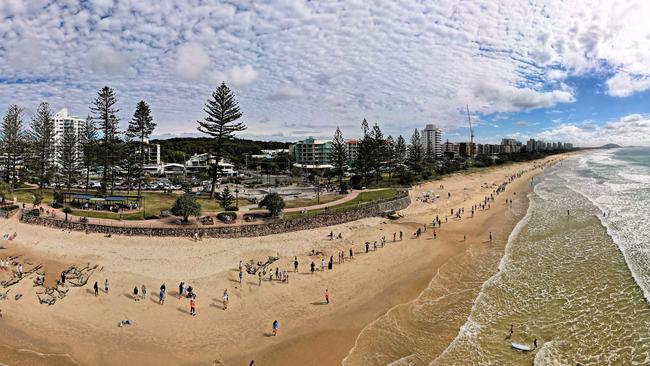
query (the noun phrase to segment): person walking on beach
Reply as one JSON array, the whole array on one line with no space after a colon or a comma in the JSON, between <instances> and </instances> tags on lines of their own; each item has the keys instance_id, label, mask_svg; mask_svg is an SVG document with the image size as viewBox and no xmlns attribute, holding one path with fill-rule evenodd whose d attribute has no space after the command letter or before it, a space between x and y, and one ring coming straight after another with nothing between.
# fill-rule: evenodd
<instances>
[{"instance_id":1,"label":"person walking on beach","mask_svg":"<svg viewBox=\"0 0 650 366\"><path fill-rule=\"evenodd\" d=\"M296 255L294 258L294 272L298 272L298 265L299 265Z\"/></svg>"},{"instance_id":2,"label":"person walking on beach","mask_svg":"<svg viewBox=\"0 0 650 366\"><path fill-rule=\"evenodd\" d=\"M98 293L99 289L97 281L96 280L93 287L94 289L94 295L97 296L98 296Z\"/></svg>"},{"instance_id":3,"label":"person walking on beach","mask_svg":"<svg viewBox=\"0 0 650 366\"><path fill-rule=\"evenodd\" d=\"M396 240L396 233L393 233L393 242L397 241Z\"/></svg>"},{"instance_id":4,"label":"person walking on beach","mask_svg":"<svg viewBox=\"0 0 650 366\"><path fill-rule=\"evenodd\" d=\"M228 305L229 299L229 295L226 288L223 294L223 310L226 310Z\"/></svg>"},{"instance_id":5,"label":"person walking on beach","mask_svg":"<svg viewBox=\"0 0 650 366\"><path fill-rule=\"evenodd\" d=\"M492 233L490 230L489 235L489 241L492 242Z\"/></svg>"},{"instance_id":6,"label":"person walking on beach","mask_svg":"<svg viewBox=\"0 0 650 366\"><path fill-rule=\"evenodd\" d=\"M262 275L261 271L258 271L258 284L261 288L262 280Z\"/></svg>"},{"instance_id":7,"label":"person walking on beach","mask_svg":"<svg viewBox=\"0 0 650 366\"><path fill-rule=\"evenodd\" d=\"M141 296L142 300L145 300L147 291L146 288L147 287L143 284L141 287Z\"/></svg>"},{"instance_id":8,"label":"person walking on beach","mask_svg":"<svg viewBox=\"0 0 650 366\"><path fill-rule=\"evenodd\" d=\"M313 275L315 271L315 264L312 260L310 267L311 274Z\"/></svg>"},{"instance_id":9,"label":"person walking on beach","mask_svg":"<svg viewBox=\"0 0 650 366\"><path fill-rule=\"evenodd\" d=\"M136 285L133 290L133 295L134 301L138 301L139 300L138 297L138 288Z\"/></svg>"},{"instance_id":10,"label":"person walking on beach","mask_svg":"<svg viewBox=\"0 0 650 366\"><path fill-rule=\"evenodd\" d=\"M109 288L109 282L107 278L106 277L104 285L105 293L108 294Z\"/></svg>"},{"instance_id":11,"label":"person walking on beach","mask_svg":"<svg viewBox=\"0 0 650 366\"><path fill-rule=\"evenodd\" d=\"M160 289L159 298L159 304L162 305L164 304L165 296L165 289L164 284L163 284Z\"/></svg>"},{"instance_id":12,"label":"person walking on beach","mask_svg":"<svg viewBox=\"0 0 650 366\"><path fill-rule=\"evenodd\" d=\"M325 269L325 262L323 257L321 260L321 271L324 271Z\"/></svg>"},{"instance_id":13,"label":"person walking on beach","mask_svg":"<svg viewBox=\"0 0 650 366\"><path fill-rule=\"evenodd\" d=\"M196 311L195 309L196 305L195 296L192 296L190 299L190 315L194 316L196 315Z\"/></svg>"},{"instance_id":14,"label":"person walking on beach","mask_svg":"<svg viewBox=\"0 0 650 366\"><path fill-rule=\"evenodd\" d=\"M272 332L273 336L277 336L278 331L279 327L279 324L278 320L274 320L272 326Z\"/></svg>"},{"instance_id":15,"label":"person walking on beach","mask_svg":"<svg viewBox=\"0 0 650 366\"><path fill-rule=\"evenodd\" d=\"M239 272L239 282L241 286L243 279L243 272L241 269Z\"/></svg>"},{"instance_id":16,"label":"person walking on beach","mask_svg":"<svg viewBox=\"0 0 650 366\"><path fill-rule=\"evenodd\" d=\"M183 295L184 289L184 282L180 282L179 286L178 297L180 300Z\"/></svg>"},{"instance_id":17,"label":"person walking on beach","mask_svg":"<svg viewBox=\"0 0 650 366\"><path fill-rule=\"evenodd\" d=\"M399 233L399 239L401 242L403 237L403 233L401 230Z\"/></svg>"},{"instance_id":18,"label":"person walking on beach","mask_svg":"<svg viewBox=\"0 0 650 366\"><path fill-rule=\"evenodd\" d=\"M325 303L328 304L330 303L328 288L327 290L326 288L325 293Z\"/></svg>"},{"instance_id":19,"label":"person walking on beach","mask_svg":"<svg viewBox=\"0 0 650 366\"><path fill-rule=\"evenodd\" d=\"M351 260L353 257L353 253L352 248L349 248L349 252Z\"/></svg>"}]
</instances>

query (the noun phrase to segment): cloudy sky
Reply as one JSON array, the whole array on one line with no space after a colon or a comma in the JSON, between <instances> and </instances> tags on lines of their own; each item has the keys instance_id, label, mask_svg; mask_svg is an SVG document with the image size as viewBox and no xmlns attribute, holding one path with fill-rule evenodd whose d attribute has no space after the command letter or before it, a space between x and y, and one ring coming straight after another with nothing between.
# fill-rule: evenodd
<instances>
[{"instance_id":1,"label":"cloudy sky","mask_svg":"<svg viewBox=\"0 0 650 366\"><path fill-rule=\"evenodd\" d=\"M468 138L466 104L470 105L478 142L493 142L505 136L570 141L585 146L613 142L625 144L650 144L650 1L513 1L383 0L307 1L299 0L226 2L189 0L160 0L153 7L141 0L0 0L0 108L4 111L12 102L25 108L28 116L40 101L48 101L54 110L68 106L73 114L85 116L97 90L107 84L117 91L123 126L127 123L138 100L150 102L158 126L157 137L197 136L196 120L203 117L202 107L209 95L223 80L234 89L249 127L242 137L290 141L310 136L330 138L337 124L347 137L358 137L362 118L379 123L388 135L409 134L428 123L438 124L445 132L443 137L457 142Z\"/></svg>"}]
</instances>

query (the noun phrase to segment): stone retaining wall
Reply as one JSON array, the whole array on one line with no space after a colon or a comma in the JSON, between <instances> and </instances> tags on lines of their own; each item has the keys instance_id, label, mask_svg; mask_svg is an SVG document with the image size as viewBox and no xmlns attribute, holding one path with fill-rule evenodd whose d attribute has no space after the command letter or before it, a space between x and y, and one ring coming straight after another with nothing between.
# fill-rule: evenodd
<instances>
[{"instance_id":1,"label":"stone retaining wall","mask_svg":"<svg viewBox=\"0 0 650 366\"><path fill-rule=\"evenodd\" d=\"M97 233L122 235L191 237L196 233L204 237L221 238L254 237L330 226L374 216L379 216L382 212L403 209L409 206L410 198L406 196L392 200L368 204L360 207L338 212L327 213L309 217L301 217L289 220L279 219L260 224L229 226L203 227L179 227L175 228L163 227L123 227L67 221L49 217L40 217L28 215L21 215L20 221L24 223L78 231L85 231Z\"/></svg>"},{"instance_id":2,"label":"stone retaining wall","mask_svg":"<svg viewBox=\"0 0 650 366\"><path fill-rule=\"evenodd\" d=\"M19 208L17 208L15 209L10 211L0 210L0 218L2 218L6 219L11 218L17 211L18 213Z\"/></svg>"}]
</instances>

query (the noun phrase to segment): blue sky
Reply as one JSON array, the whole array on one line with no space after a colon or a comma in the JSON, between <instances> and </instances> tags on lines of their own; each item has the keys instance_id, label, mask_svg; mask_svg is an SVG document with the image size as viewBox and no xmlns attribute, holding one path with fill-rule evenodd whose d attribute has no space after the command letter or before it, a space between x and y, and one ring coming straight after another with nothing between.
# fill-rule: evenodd
<instances>
[{"instance_id":1,"label":"blue sky","mask_svg":"<svg viewBox=\"0 0 650 366\"><path fill-rule=\"evenodd\" d=\"M196 120L203 118L202 107L209 95L223 80L236 92L248 128L241 137L289 141L310 137L329 138L338 125L346 137L359 137L361 119L380 124L386 134L410 136L413 130L434 122L444 130L444 138L459 142L468 138L465 105L469 103L478 142L495 142L507 136L572 142L585 147L607 143L650 144L650 118L647 106L650 72L650 1L480 1L353 0L324 2L297 0L217 2L199 0L163 1L153 7L136 0L2 0L0 10L0 111L14 103L24 108L27 121L41 100L49 102L54 111L66 106L74 114L84 117L97 90L107 84L117 91L122 126L126 125L139 99L150 103L157 124L156 137L198 136Z\"/></svg>"}]
</instances>

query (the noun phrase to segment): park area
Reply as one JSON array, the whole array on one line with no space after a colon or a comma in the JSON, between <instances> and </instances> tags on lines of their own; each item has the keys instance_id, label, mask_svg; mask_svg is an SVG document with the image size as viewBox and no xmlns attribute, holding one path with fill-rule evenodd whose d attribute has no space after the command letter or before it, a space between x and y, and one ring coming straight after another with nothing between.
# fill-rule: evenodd
<instances>
[{"instance_id":1,"label":"park area","mask_svg":"<svg viewBox=\"0 0 650 366\"><path fill-rule=\"evenodd\" d=\"M15 199L18 204L26 204L26 208L38 207L41 215L54 216L58 218L99 224L137 226L159 224L163 226L183 224L188 225L203 225L247 223L259 222L272 216L266 208L260 208L256 200L242 197L232 204L229 210L225 210L217 199L210 199L208 193L190 193L200 208L188 218L172 214L174 204L184 193L180 191L170 192L145 191L138 197L135 192L115 191L111 195L101 196L92 193L59 191L59 196L66 196L62 205L54 205L56 192L52 189L24 188L15 191L8 196L10 200ZM346 194L335 192L328 192L310 197L304 195L296 196L285 195L281 198L283 205L281 212L284 219L289 220L302 217L311 217L322 214L344 211L370 203L390 200L397 197L398 190L391 188L361 191L352 191ZM116 201L128 201L130 198L134 203L120 204L119 210ZM86 198L85 204L79 204L79 198Z\"/></svg>"}]
</instances>

